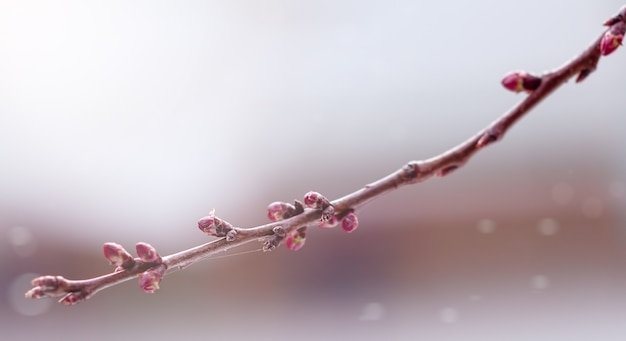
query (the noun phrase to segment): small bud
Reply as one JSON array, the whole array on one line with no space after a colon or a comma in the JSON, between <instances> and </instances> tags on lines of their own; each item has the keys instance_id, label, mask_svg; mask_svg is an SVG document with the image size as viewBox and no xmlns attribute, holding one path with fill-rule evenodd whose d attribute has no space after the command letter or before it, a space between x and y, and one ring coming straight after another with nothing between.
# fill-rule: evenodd
<instances>
[{"instance_id":1,"label":"small bud","mask_svg":"<svg viewBox=\"0 0 626 341\"><path fill-rule=\"evenodd\" d=\"M332 215L330 219L328 221L324 221L320 220L318 224L319 227L324 228L332 228L336 226L338 224L338 220L336 216L334 215Z\"/></svg>"},{"instance_id":2,"label":"small bud","mask_svg":"<svg viewBox=\"0 0 626 341\"><path fill-rule=\"evenodd\" d=\"M153 246L147 243L140 242L136 244L136 251L138 256L143 262L150 263L161 263L161 257Z\"/></svg>"},{"instance_id":3,"label":"small bud","mask_svg":"<svg viewBox=\"0 0 626 341\"><path fill-rule=\"evenodd\" d=\"M63 293L67 290L68 286L68 281L64 277L60 276L48 276L35 277L31 282L34 288L30 289L25 295L26 298L34 298L53 297Z\"/></svg>"},{"instance_id":4,"label":"small bud","mask_svg":"<svg viewBox=\"0 0 626 341\"><path fill-rule=\"evenodd\" d=\"M159 284L162 278L165 273L166 267L162 264L146 271L139 275L139 285L142 290L147 293L153 293L159 289Z\"/></svg>"},{"instance_id":5,"label":"small bud","mask_svg":"<svg viewBox=\"0 0 626 341\"><path fill-rule=\"evenodd\" d=\"M272 230L275 236L282 238L284 238L286 235L286 230L281 226L275 226Z\"/></svg>"},{"instance_id":6,"label":"small bud","mask_svg":"<svg viewBox=\"0 0 626 341\"><path fill-rule=\"evenodd\" d=\"M334 206L330 205L323 209L322 215L320 219L320 222L325 223L329 221L331 221L334 216L335 210Z\"/></svg>"},{"instance_id":7,"label":"small bud","mask_svg":"<svg viewBox=\"0 0 626 341\"><path fill-rule=\"evenodd\" d=\"M279 245L283 238L282 237L274 236L272 237L271 237L264 242L262 250L265 252L271 251L273 250Z\"/></svg>"},{"instance_id":8,"label":"small bud","mask_svg":"<svg viewBox=\"0 0 626 341\"><path fill-rule=\"evenodd\" d=\"M306 231L306 227L303 227L291 232L286 236L285 240L285 244L288 249L293 251L297 251L303 247L305 243Z\"/></svg>"},{"instance_id":9,"label":"small bud","mask_svg":"<svg viewBox=\"0 0 626 341\"><path fill-rule=\"evenodd\" d=\"M349 212L342 220L342 228L345 232L350 233L354 231L358 226L358 220L356 214L353 212Z\"/></svg>"},{"instance_id":10,"label":"small bud","mask_svg":"<svg viewBox=\"0 0 626 341\"><path fill-rule=\"evenodd\" d=\"M33 299L37 299L46 297L48 296L47 291L40 287L34 287L25 293L25 298Z\"/></svg>"},{"instance_id":11,"label":"small bud","mask_svg":"<svg viewBox=\"0 0 626 341\"><path fill-rule=\"evenodd\" d=\"M530 74L524 71L515 71L506 75L502 80L502 85L507 89L514 92L518 93L524 91L529 93L537 89L541 84L541 78Z\"/></svg>"},{"instance_id":12,"label":"small bud","mask_svg":"<svg viewBox=\"0 0 626 341\"><path fill-rule=\"evenodd\" d=\"M237 230L233 229L229 231L228 231L226 235L226 240L227 242L231 242L235 240L237 235Z\"/></svg>"},{"instance_id":13,"label":"small bud","mask_svg":"<svg viewBox=\"0 0 626 341\"><path fill-rule=\"evenodd\" d=\"M319 193L317 192L311 191L307 193L306 193L304 197L304 205L307 207L315 209L323 209L331 205L328 199Z\"/></svg>"},{"instance_id":14,"label":"small bud","mask_svg":"<svg viewBox=\"0 0 626 341\"><path fill-rule=\"evenodd\" d=\"M198 225L199 229L208 234L219 237L225 237L228 232L233 229L232 225L227 222L222 220L215 215L215 210L211 210L211 214L202 218L198 221Z\"/></svg>"},{"instance_id":15,"label":"small bud","mask_svg":"<svg viewBox=\"0 0 626 341\"><path fill-rule=\"evenodd\" d=\"M64 305L74 305L83 301L84 301L89 298L89 295L84 291L77 291L75 292L71 292L69 293L59 300L59 304L60 303Z\"/></svg>"},{"instance_id":16,"label":"small bud","mask_svg":"<svg viewBox=\"0 0 626 341\"><path fill-rule=\"evenodd\" d=\"M622 41L623 41L626 30L626 25L622 20L612 25L604 34L601 40L600 45L600 50L602 55L605 56L610 54L615 51L618 47L622 45Z\"/></svg>"},{"instance_id":17,"label":"small bud","mask_svg":"<svg viewBox=\"0 0 626 341\"><path fill-rule=\"evenodd\" d=\"M128 269L134 266L135 262L131 254L126 251L122 246L116 243L108 242L103 245L103 249L104 257L113 265L124 269Z\"/></svg>"},{"instance_id":18,"label":"small bud","mask_svg":"<svg viewBox=\"0 0 626 341\"><path fill-rule=\"evenodd\" d=\"M434 174L437 176L442 177L448 175L459 168L459 165L450 165L446 167L439 170Z\"/></svg>"},{"instance_id":19,"label":"small bud","mask_svg":"<svg viewBox=\"0 0 626 341\"><path fill-rule=\"evenodd\" d=\"M267 210L267 216L270 221L278 221L294 216L296 212L296 207L288 203L282 202L272 202L272 203L268 205Z\"/></svg>"}]
</instances>

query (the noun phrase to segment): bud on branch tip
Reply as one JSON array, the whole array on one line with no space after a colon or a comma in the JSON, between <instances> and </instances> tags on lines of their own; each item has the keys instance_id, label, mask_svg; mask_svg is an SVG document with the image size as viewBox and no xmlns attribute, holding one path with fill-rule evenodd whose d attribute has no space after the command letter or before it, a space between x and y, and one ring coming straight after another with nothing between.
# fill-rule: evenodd
<instances>
[{"instance_id":1,"label":"bud on branch tip","mask_svg":"<svg viewBox=\"0 0 626 341\"><path fill-rule=\"evenodd\" d=\"M615 51L618 47L622 45L622 41L623 41L626 30L626 25L623 21L619 21L611 26L603 35L600 44L600 50L602 55L605 56L610 54Z\"/></svg>"}]
</instances>

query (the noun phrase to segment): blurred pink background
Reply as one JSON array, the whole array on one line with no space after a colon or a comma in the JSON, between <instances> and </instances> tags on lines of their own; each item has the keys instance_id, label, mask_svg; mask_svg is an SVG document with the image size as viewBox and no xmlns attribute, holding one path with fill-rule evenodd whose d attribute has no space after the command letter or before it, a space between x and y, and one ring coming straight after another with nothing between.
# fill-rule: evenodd
<instances>
[{"instance_id":1,"label":"blurred pink background","mask_svg":"<svg viewBox=\"0 0 626 341\"><path fill-rule=\"evenodd\" d=\"M579 85L567 84L527 116L498 144L483 151L453 175L401 189L359 209L360 228L349 236L339 229L310 231L302 251L254 252L200 263L166 277L155 295L144 295L133 281L106 290L70 309L49 300L25 300L31 278L44 273L80 279L112 271L100 253L103 242L115 241L131 249L138 240L153 244L164 255L211 240L198 230L195 222L215 207L219 216L242 227L266 223L265 207L274 200L290 201L313 189L335 199L391 172L410 160L430 158L474 134L523 98L501 89L500 79L508 70L521 69L539 73L559 65L580 52L603 31L601 23L625 4L619 1L369 1L33 1L4 0L0 10L0 339L54 338L102 340L140 338L164 341L182 337L242 339L547 340L622 340L626 338L626 259L624 206L626 202L624 97L626 65L624 49L600 61L599 70ZM232 252L256 250L260 244Z\"/></svg>"}]
</instances>

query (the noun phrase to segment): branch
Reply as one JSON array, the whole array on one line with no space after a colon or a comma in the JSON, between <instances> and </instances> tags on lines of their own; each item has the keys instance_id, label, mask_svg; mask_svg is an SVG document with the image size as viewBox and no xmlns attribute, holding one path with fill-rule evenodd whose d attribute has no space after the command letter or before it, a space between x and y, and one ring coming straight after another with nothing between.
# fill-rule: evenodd
<instances>
[{"instance_id":1,"label":"branch","mask_svg":"<svg viewBox=\"0 0 626 341\"><path fill-rule=\"evenodd\" d=\"M596 69L600 57L610 54L620 46L626 30L626 5L619 12L604 23L608 27L582 54L558 68L538 76L522 71L511 72L502 81L503 86L511 91L529 93L523 100L475 135L450 150L426 160L409 162L398 170L354 192L331 202L319 193L309 192L304 197L303 202L297 201L293 204L278 202L271 203L268 207L268 217L272 222L267 224L249 228L236 227L216 216L214 212L198 221L198 226L203 232L220 238L207 243L163 257L149 244L141 242L136 245L136 259L120 245L113 243L105 243L103 249L105 258L116 267L114 272L98 277L82 280L69 280L59 276L44 276L36 278L32 281L33 288L24 295L28 298L61 297L60 303L71 305L86 300L102 289L139 277L139 284L142 290L149 293L156 291L161 280L166 274L176 269L181 269L217 253L255 241L263 242L263 251L270 251L283 242L290 249L296 251L304 245L307 227L315 226L330 228L340 224L346 232L353 232L358 226L358 220L354 212L356 208L384 194L405 185L421 182L433 176L444 176L465 165L476 152L493 143L501 140L509 129L528 112L574 75L577 83L581 82Z\"/></svg>"}]
</instances>

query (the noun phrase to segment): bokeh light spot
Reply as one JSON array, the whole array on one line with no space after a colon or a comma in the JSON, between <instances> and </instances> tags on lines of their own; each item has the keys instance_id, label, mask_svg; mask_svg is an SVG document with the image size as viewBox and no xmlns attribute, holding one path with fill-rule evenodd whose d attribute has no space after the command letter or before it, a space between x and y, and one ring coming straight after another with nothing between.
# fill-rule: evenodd
<instances>
[{"instance_id":1,"label":"bokeh light spot","mask_svg":"<svg viewBox=\"0 0 626 341\"><path fill-rule=\"evenodd\" d=\"M36 252L37 248L37 244L33 234L30 230L22 226L17 226L10 228L7 232L7 237L15 252L19 256L23 257L27 257L31 256Z\"/></svg>"},{"instance_id":2,"label":"bokeh light spot","mask_svg":"<svg viewBox=\"0 0 626 341\"><path fill-rule=\"evenodd\" d=\"M543 275L533 275L535 276L531 277L530 284L533 289L538 290L543 290L547 289L550 284L549 278Z\"/></svg>"},{"instance_id":3,"label":"bokeh light spot","mask_svg":"<svg viewBox=\"0 0 626 341\"><path fill-rule=\"evenodd\" d=\"M477 226L478 231L485 234L489 234L495 232L496 226L495 222L493 220L489 219L482 219L478 221Z\"/></svg>"},{"instance_id":4,"label":"bokeh light spot","mask_svg":"<svg viewBox=\"0 0 626 341\"><path fill-rule=\"evenodd\" d=\"M550 236L554 235L558 232L559 228L559 224L557 220L550 218L545 218L541 220L540 220L537 226L539 233L545 236Z\"/></svg>"},{"instance_id":5,"label":"bokeh light spot","mask_svg":"<svg viewBox=\"0 0 626 341\"><path fill-rule=\"evenodd\" d=\"M615 181L617 182L612 182L609 186L609 192L611 196L617 199L623 198L626 193L626 188L624 184L624 183Z\"/></svg>"},{"instance_id":6,"label":"bokeh light spot","mask_svg":"<svg viewBox=\"0 0 626 341\"><path fill-rule=\"evenodd\" d=\"M14 278L11 282L7 291L9 303L15 312L21 315L28 316L35 316L40 315L48 311L54 302L54 300L48 299L28 299L24 297L25 292L32 288L31 281L40 275L32 273L25 273Z\"/></svg>"},{"instance_id":7,"label":"bokeh light spot","mask_svg":"<svg viewBox=\"0 0 626 341\"><path fill-rule=\"evenodd\" d=\"M552 199L559 205L566 205L572 201L573 197L574 191L572 186L565 182L561 182L554 185L551 190Z\"/></svg>"},{"instance_id":8,"label":"bokeh light spot","mask_svg":"<svg viewBox=\"0 0 626 341\"><path fill-rule=\"evenodd\" d=\"M383 305L377 302L370 302L365 304L362 310L362 312L359 318L360 320L369 321L375 321L379 320L383 318L385 314L385 310Z\"/></svg>"},{"instance_id":9,"label":"bokeh light spot","mask_svg":"<svg viewBox=\"0 0 626 341\"><path fill-rule=\"evenodd\" d=\"M604 207L603 203L599 198L593 197L589 197L583 201L581 208L583 215L588 218L598 218L602 215L604 211Z\"/></svg>"},{"instance_id":10,"label":"bokeh light spot","mask_svg":"<svg viewBox=\"0 0 626 341\"><path fill-rule=\"evenodd\" d=\"M458 322L460 315L458 309L450 307L446 307L441 310L439 314L440 319L443 323L447 323L449 324Z\"/></svg>"}]
</instances>

